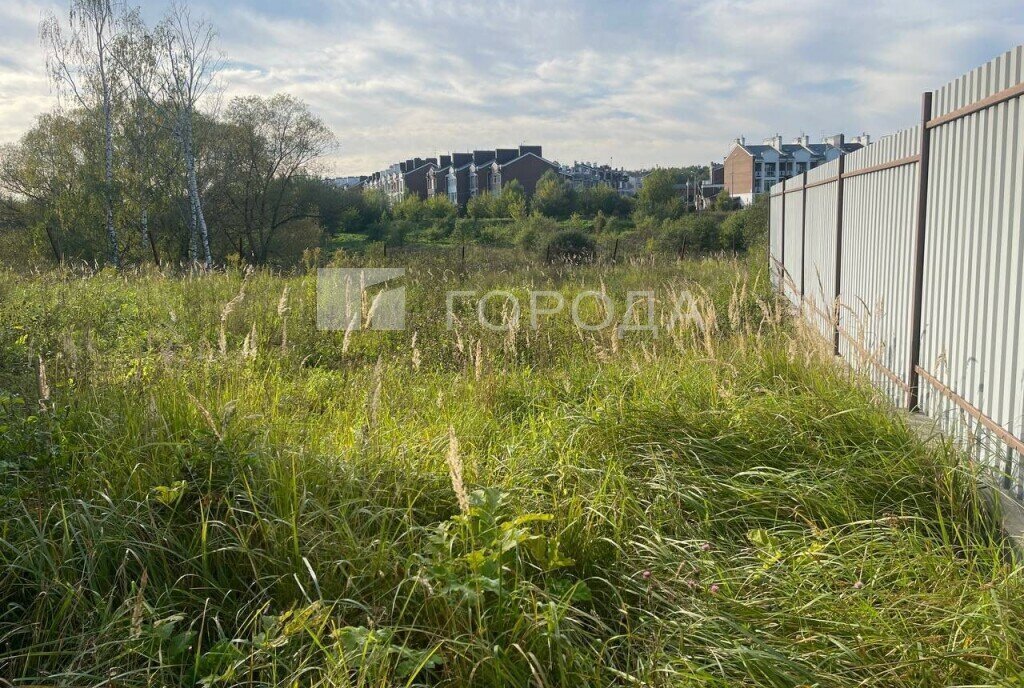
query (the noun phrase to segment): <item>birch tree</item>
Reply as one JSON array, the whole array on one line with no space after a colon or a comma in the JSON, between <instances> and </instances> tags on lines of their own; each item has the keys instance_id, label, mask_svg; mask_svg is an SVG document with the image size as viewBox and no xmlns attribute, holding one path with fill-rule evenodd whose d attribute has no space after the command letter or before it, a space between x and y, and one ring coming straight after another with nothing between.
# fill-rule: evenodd
<instances>
[{"instance_id":1,"label":"birch tree","mask_svg":"<svg viewBox=\"0 0 1024 688\"><path fill-rule=\"evenodd\" d=\"M121 81L111 56L111 50L116 34L116 11L122 6L110 0L71 0L67 23L65 27L55 15L51 14L42 21L40 35L48 50L47 67L59 91L85 110L100 110L103 131L104 205L105 229L108 242L109 259L116 266L120 267L120 252L114 220L114 104Z\"/></svg>"},{"instance_id":2,"label":"birch tree","mask_svg":"<svg viewBox=\"0 0 1024 688\"><path fill-rule=\"evenodd\" d=\"M117 54L133 85L137 96L144 96L155 109L177 145L184 169L190 233L190 247L199 244L196 251L190 250L190 258L196 258L195 254L201 249L205 268L213 267L209 232L203 208L196 152L196 122L201 102L212 88L221 63L220 56L214 47L215 32L207 21L194 19L186 6L175 4L152 32L146 28L136 11L127 15L125 46Z\"/></svg>"},{"instance_id":3,"label":"birch tree","mask_svg":"<svg viewBox=\"0 0 1024 688\"><path fill-rule=\"evenodd\" d=\"M174 5L154 33L154 45L158 59L157 80L159 87L159 103L167 109L172 133L179 146L186 175L187 192L195 229L203 252L204 264L207 269L213 267L209 233L203 209L197 170L195 136L196 115L201 101L212 87L216 73L222 64L213 44L215 33L211 25L204 20L194 20L186 6Z\"/></svg>"}]
</instances>

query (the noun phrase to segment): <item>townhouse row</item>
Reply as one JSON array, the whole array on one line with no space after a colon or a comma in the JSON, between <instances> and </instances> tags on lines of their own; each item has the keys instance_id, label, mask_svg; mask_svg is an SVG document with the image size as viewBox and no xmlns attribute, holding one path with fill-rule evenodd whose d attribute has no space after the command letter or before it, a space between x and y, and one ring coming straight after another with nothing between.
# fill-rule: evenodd
<instances>
[{"instance_id":1,"label":"townhouse row","mask_svg":"<svg viewBox=\"0 0 1024 688\"><path fill-rule=\"evenodd\" d=\"M428 158L415 158L393 164L385 170L372 174L362 181L363 188L384 192L392 203L398 202L408 194L414 194L425 200L438 195L445 195L454 204L462 208L474 196L483 193L500 193L504 184L514 180L520 184L528 197L532 196L541 177L548 171L559 172L559 165L544 158L541 146L523 145L516 148L502 148L491 150L476 150L471 153L455 153Z\"/></svg>"}]
</instances>

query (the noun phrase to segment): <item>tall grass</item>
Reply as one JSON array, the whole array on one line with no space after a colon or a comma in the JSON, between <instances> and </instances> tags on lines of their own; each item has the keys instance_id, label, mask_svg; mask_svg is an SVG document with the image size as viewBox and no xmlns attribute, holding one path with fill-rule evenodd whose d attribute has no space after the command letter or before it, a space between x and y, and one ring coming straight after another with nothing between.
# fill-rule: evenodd
<instances>
[{"instance_id":1,"label":"tall grass","mask_svg":"<svg viewBox=\"0 0 1024 688\"><path fill-rule=\"evenodd\" d=\"M823 355L813 337L792 328L767 288L758 260L649 261L589 267L489 266L466 270L424 256L408 266L409 326L403 333L316 331L314 277L232 272L214 275L0 274L0 604L0 676L15 685L590 686L627 685L997 685L1021 679L1023 593L1016 564L980 505L971 475L948 446L925 447L876 395ZM571 297L585 289L604 290L621 305L627 291L653 286L665 295L694 290L706 328L680 324L651 334L580 331L565 314L496 333L477 326L467 307L446 328L444 290L552 289ZM584 315L602 319L593 300ZM669 324L662 302L657 321Z\"/></svg>"}]
</instances>

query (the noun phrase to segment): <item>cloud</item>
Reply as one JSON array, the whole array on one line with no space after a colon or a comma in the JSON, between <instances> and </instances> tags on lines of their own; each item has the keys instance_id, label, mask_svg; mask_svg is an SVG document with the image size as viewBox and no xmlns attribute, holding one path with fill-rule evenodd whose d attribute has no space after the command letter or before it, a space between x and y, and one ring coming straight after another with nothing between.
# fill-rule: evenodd
<instances>
[{"instance_id":1,"label":"cloud","mask_svg":"<svg viewBox=\"0 0 1024 688\"><path fill-rule=\"evenodd\" d=\"M1024 29L1024 10L1017 1L995 0L983 12L961 2L886 1L738 0L648 2L500 0L484 3L443 3L432 0L360 0L280 3L273 0L192 0L193 13L207 15L218 28L226 62L220 79L224 97L288 91L303 99L335 130L342 144L327 165L336 174L367 173L398 159L452 150L541 142L548 158L608 161L631 167L694 163L722 157L735 135L755 140L780 132L787 135L869 131L877 136L911 125L917 116L919 92L942 84L1013 45ZM5 42L0 48L0 140L11 140L31 125L32 118L52 105L35 26L48 5L40 0L0 0L0 22L5 25ZM143 12L153 20L166 8L161 2L146 1Z\"/></svg>"}]
</instances>

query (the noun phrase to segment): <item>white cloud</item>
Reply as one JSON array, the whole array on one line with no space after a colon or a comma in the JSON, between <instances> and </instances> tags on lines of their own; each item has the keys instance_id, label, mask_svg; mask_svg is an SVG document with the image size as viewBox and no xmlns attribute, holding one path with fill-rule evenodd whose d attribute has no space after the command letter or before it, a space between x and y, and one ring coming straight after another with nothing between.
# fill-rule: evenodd
<instances>
[{"instance_id":1,"label":"white cloud","mask_svg":"<svg viewBox=\"0 0 1024 688\"><path fill-rule=\"evenodd\" d=\"M288 91L302 98L335 129L343 145L328 165L336 174L369 172L395 160L452 149L542 143L549 158L601 160L633 167L701 162L723 155L731 139L742 133L754 141L779 131L787 136L868 130L877 136L912 124L918 109L917 92L935 87L1011 46L1024 29L1024 9L1016 2L997 0L981 12L972 5L946 0L942 2L865 0L856 4L810 0L730 0L641 3L536 0L449 4L431 0L276 3L272 0L192 0L195 14L208 14L221 32L220 44L228 60L221 79L225 96ZM14 139L51 103L35 26L48 4L26 0L0 0L0 21L5 27L0 52L0 140ZM144 10L149 17L159 16L163 3L147 0Z\"/></svg>"}]
</instances>

